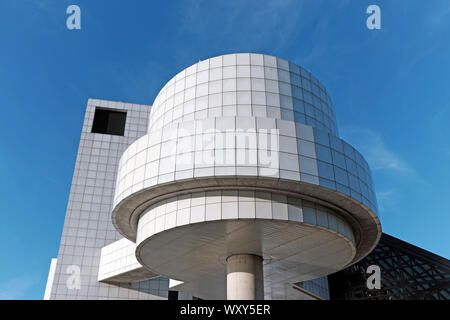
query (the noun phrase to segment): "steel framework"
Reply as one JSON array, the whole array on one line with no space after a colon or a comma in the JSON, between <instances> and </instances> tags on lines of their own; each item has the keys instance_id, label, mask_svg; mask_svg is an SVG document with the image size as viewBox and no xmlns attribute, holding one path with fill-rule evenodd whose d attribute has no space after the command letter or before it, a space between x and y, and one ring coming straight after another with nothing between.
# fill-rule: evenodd
<instances>
[{"instance_id":1,"label":"steel framework","mask_svg":"<svg viewBox=\"0 0 450 320\"><path fill-rule=\"evenodd\" d=\"M450 300L450 264L449 260L383 233L378 245L367 257L348 268L329 276L330 299L359 300ZM366 283L369 276L366 271L370 265L379 265L381 272L381 289L368 289Z\"/></svg>"}]
</instances>

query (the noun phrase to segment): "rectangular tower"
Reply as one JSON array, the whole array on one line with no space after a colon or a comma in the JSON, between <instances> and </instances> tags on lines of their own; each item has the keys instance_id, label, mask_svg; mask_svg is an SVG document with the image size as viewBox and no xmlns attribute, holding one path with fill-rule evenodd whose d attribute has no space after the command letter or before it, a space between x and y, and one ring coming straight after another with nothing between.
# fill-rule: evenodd
<instances>
[{"instance_id":1,"label":"rectangular tower","mask_svg":"<svg viewBox=\"0 0 450 320\"><path fill-rule=\"evenodd\" d=\"M70 193L58 256L52 263L45 294L45 299L168 299L168 279L159 278L128 284L107 284L98 281L98 276L101 248L123 238L115 229L111 220L111 215L118 164L123 151L131 144L146 133L151 106L94 99L89 99L87 105Z\"/></svg>"}]
</instances>

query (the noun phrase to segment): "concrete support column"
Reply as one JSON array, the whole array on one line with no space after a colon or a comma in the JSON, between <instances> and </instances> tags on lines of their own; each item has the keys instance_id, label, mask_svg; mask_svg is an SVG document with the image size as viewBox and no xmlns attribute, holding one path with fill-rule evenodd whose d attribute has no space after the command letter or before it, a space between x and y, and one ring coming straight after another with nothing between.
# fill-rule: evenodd
<instances>
[{"instance_id":1,"label":"concrete support column","mask_svg":"<svg viewBox=\"0 0 450 320\"><path fill-rule=\"evenodd\" d=\"M263 263L263 259L259 256L248 254L240 254L236 255L233 255L227 258L227 300L263 300L264 298Z\"/></svg>"}]
</instances>

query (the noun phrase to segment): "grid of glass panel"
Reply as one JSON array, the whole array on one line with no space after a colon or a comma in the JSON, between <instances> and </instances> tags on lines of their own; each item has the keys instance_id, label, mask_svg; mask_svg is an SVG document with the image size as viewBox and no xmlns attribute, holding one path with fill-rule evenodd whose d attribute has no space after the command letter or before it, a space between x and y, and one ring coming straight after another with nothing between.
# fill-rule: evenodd
<instances>
[{"instance_id":1,"label":"grid of glass panel","mask_svg":"<svg viewBox=\"0 0 450 320\"><path fill-rule=\"evenodd\" d=\"M117 275L125 273L129 271L135 270L143 266L137 261L135 254L136 244L129 240L124 238L108 245L102 248L101 253L99 269L98 276L98 281L101 281Z\"/></svg>"},{"instance_id":2,"label":"grid of glass panel","mask_svg":"<svg viewBox=\"0 0 450 320\"><path fill-rule=\"evenodd\" d=\"M335 213L329 209L311 202L270 192L258 192L247 190L218 190L189 194L171 198L153 205L141 215L139 219L136 246L144 240L159 232L186 225L201 222L232 219L270 219L300 222L329 229L341 234L354 243L354 237L350 226Z\"/></svg>"},{"instance_id":3,"label":"grid of glass panel","mask_svg":"<svg viewBox=\"0 0 450 320\"><path fill-rule=\"evenodd\" d=\"M50 299L166 299L168 290L168 280L163 278L135 283L130 285L125 284L118 286L97 282L101 249L105 246L122 238L111 222L111 214L116 176L119 160L125 149L138 138L146 133L148 115L150 110L149 106L92 99L89 99L82 131L69 198L51 295ZM96 107L126 111L127 115L124 136L94 133L91 132ZM74 276L73 265L80 270L79 287L70 278Z\"/></svg>"},{"instance_id":4,"label":"grid of glass panel","mask_svg":"<svg viewBox=\"0 0 450 320\"><path fill-rule=\"evenodd\" d=\"M322 277L320 278L303 282L300 285L302 288L318 296L323 299L328 300L330 299L329 292L328 282L328 278L326 277Z\"/></svg>"},{"instance_id":5,"label":"grid of glass panel","mask_svg":"<svg viewBox=\"0 0 450 320\"><path fill-rule=\"evenodd\" d=\"M177 122L227 116L245 116L264 117L294 121L308 125L337 134L336 120L331 100L324 86L308 71L288 61L267 55L243 53L216 57L202 61L184 70L171 79L159 93L154 102L150 119L149 132Z\"/></svg>"},{"instance_id":6,"label":"grid of glass panel","mask_svg":"<svg viewBox=\"0 0 450 320\"><path fill-rule=\"evenodd\" d=\"M203 177L222 176L271 177L305 182L322 186L346 194L363 203L375 213L377 209L371 174L367 163L355 149L334 135L296 122L266 118L242 117L223 117L172 124L161 130L156 130L138 140L127 149L120 161L114 205L137 191L163 183ZM241 145L239 135L245 135L246 142Z\"/></svg>"}]
</instances>

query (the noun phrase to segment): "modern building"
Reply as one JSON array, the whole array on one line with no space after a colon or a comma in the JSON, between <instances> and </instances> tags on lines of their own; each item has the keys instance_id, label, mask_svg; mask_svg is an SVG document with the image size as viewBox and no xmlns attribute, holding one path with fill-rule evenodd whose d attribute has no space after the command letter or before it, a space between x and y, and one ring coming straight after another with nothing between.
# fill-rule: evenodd
<instances>
[{"instance_id":1,"label":"modern building","mask_svg":"<svg viewBox=\"0 0 450 320\"><path fill-rule=\"evenodd\" d=\"M310 299L329 298L327 276L359 262L375 248L382 233L369 165L357 150L339 137L333 105L325 87L308 71L290 62L269 55L241 53L221 56L202 61L178 73L162 88L151 106L89 99L83 126L58 257L52 261L45 297L52 299L188 299Z\"/></svg>"}]
</instances>

